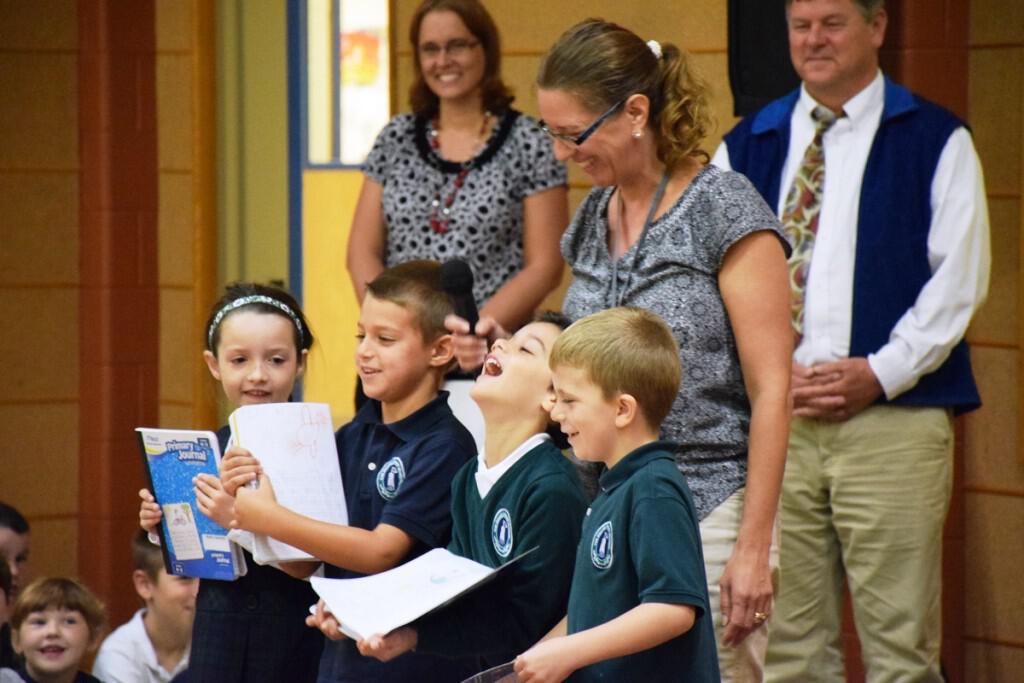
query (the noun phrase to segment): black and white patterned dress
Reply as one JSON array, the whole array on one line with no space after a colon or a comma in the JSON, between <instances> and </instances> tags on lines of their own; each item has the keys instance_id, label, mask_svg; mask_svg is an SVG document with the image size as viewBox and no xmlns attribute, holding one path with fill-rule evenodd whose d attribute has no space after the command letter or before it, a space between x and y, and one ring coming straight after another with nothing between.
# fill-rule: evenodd
<instances>
[{"instance_id":1,"label":"black and white patterned dress","mask_svg":"<svg viewBox=\"0 0 1024 683\"><path fill-rule=\"evenodd\" d=\"M681 389L662 427L662 437L682 445L676 459L690 487L701 520L745 483L750 411L733 331L717 282L724 256L733 244L755 231L773 230L789 251L777 218L744 176L706 165L669 210L652 223L638 255L639 240L618 259L618 301L613 303L611 258L607 246L607 208L614 188L595 188L583 201L562 239L561 250L574 275L563 304L563 310L572 320L618 305L641 307L659 315L669 324L679 344L683 371Z\"/></svg>"},{"instance_id":2,"label":"black and white patterned dress","mask_svg":"<svg viewBox=\"0 0 1024 683\"><path fill-rule=\"evenodd\" d=\"M431 203L439 194L445 199L452 191L454 182L464 165L443 160L430 147L426 120L407 113L394 117L380 133L364 165L365 175L383 185L383 211L387 234L384 262L387 267L412 259L446 260L459 257L471 265L474 275L474 296L478 305L483 305L502 285L523 267L523 200L534 193L567 184L567 168L554 158L552 145L535 120L512 109L501 116L483 150L475 158L462 186L455 194L446 233L436 234L430 227Z\"/></svg>"}]
</instances>

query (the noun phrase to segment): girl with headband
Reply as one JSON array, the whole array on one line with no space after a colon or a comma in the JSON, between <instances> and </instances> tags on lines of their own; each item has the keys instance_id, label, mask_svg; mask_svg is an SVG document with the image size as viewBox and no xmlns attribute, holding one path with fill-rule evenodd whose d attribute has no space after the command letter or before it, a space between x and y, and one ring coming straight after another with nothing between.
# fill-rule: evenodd
<instances>
[{"instance_id":1,"label":"girl with headband","mask_svg":"<svg viewBox=\"0 0 1024 683\"><path fill-rule=\"evenodd\" d=\"M315 681L323 642L321 635L304 624L308 609L317 599L308 582L286 575L287 564L279 568L257 565L246 551L247 574L231 582L201 579L189 659L189 680L223 683L263 680ZM286 292L259 284L241 283L229 285L225 295L213 306L206 329L204 358L212 376L219 381L231 406L289 401L295 382L303 372L314 337L296 300ZM196 483L199 510L226 527L232 518L232 497L223 491L219 479L204 474ZM150 532L160 523L161 511L150 491L141 489L140 526ZM226 450L230 430L226 426L217 431L222 451Z\"/></svg>"}]
</instances>

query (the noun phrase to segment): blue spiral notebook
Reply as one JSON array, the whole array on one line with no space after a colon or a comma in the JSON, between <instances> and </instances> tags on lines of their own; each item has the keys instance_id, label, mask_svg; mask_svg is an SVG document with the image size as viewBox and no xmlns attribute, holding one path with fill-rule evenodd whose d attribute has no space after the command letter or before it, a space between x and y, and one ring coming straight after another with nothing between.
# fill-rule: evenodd
<instances>
[{"instance_id":1,"label":"blue spiral notebook","mask_svg":"<svg viewBox=\"0 0 1024 683\"><path fill-rule=\"evenodd\" d=\"M162 523L158 528L166 569L169 574L210 579L233 580L244 572L244 560L237 545L228 541L227 530L200 512L197 505L192 480L198 474L205 473L218 476L220 452L217 436L210 431L136 428L140 449L152 492L163 513Z\"/></svg>"}]
</instances>

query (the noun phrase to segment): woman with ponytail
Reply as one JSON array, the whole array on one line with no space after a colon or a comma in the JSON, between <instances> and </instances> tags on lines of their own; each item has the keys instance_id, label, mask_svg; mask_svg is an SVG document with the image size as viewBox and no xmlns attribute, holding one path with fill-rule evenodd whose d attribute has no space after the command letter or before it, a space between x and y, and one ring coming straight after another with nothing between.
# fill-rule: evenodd
<instances>
[{"instance_id":1,"label":"woman with ponytail","mask_svg":"<svg viewBox=\"0 0 1024 683\"><path fill-rule=\"evenodd\" d=\"M537 80L539 109L557 159L577 162L597 186L583 201L560 244L574 275L563 309L573 319L616 306L637 306L659 314L671 327L679 343L683 369L682 388L662 429L662 437L678 443L677 464L689 484L699 516L710 603L697 611L714 616L723 680L760 680L773 594L773 536L788 435L788 398L792 344L786 259L789 248L774 214L743 176L710 166L702 144L710 124L704 86L692 72L685 54L675 45L646 41L619 25L590 19L569 29L544 56Z\"/></svg>"}]
</instances>

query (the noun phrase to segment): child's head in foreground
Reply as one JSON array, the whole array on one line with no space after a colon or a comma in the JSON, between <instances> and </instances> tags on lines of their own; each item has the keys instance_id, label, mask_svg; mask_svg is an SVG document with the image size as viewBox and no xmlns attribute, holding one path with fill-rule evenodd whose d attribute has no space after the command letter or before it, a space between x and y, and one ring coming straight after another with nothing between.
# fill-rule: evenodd
<instances>
[{"instance_id":1,"label":"child's head in foreground","mask_svg":"<svg viewBox=\"0 0 1024 683\"><path fill-rule=\"evenodd\" d=\"M165 571L161 548L149 541L147 532L139 528L132 539L133 581L137 593L146 604L147 616L152 616L155 623L166 629L173 629L177 635L191 633L199 579L169 574Z\"/></svg>"},{"instance_id":2,"label":"child's head in foreground","mask_svg":"<svg viewBox=\"0 0 1024 683\"><path fill-rule=\"evenodd\" d=\"M233 406L288 401L296 381L304 369L307 355L314 341L309 325L294 297L280 289L253 283L234 283L227 287L225 295L214 304L207 322L204 357L211 374L221 383L227 398Z\"/></svg>"},{"instance_id":3,"label":"child's head in foreground","mask_svg":"<svg viewBox=\"0 0 1024 683\"><path fill-rule=\"evenodd\" d=\"M84 655L98 645L104 621L104 608L97 598L79 582L68 578L41 578L32 582L19 594L11 612L11 636L14 649L24 657L26 672L35 679L60 679L77 671Z\"/></svg>"},{"instance_id":4,"label":"child's head in foreground","mask_svg":"<svg viewBox=\"0 0 1024 683\"><path fill-rule=\"evenodd\" d=\"M544 312L517 330L511 338L495 340L485 360L482 370L469 394L480 407L486 420L510 413L521 419L536 419L539 431L543 431L547 425L553 400L552 375L549 363L550 354L559 336L569 325L569 319L561 313Z\"/></svg>"},{"instance_id":5,"label":"child's head in foreground","mask_svg":"<svg viewBox=\"0 0 1024 683\"><path fill-rule=\"evenodd\" d=\"M651 441L657 438L661 423L670 411L678 391L681 378L681 367L677 343L669 327L660 317L646 310L632 307L621 307L606 310L580 319L563 332L555 344L550 358L557 401L551 415L567 435L577 457L614 464L624 454L618 446L626 445L637 446L636 439Z\"/></svg>"},{"instance_id":6,"label":"child's head in foreground","mask_svg":"<svg viewBox=\"0 0 1024 683\"><path fill-rule=\"evenodd\" d=\"M356 364L366 395L385 403L402 401L421 389L436 392L444 375L454 361L452 338L444 326L445 317L454 312L452 300L442 287L440 263L416 259L387 268L369 284L361 308L357 335Z\"/></svg>"}]
</instances>

